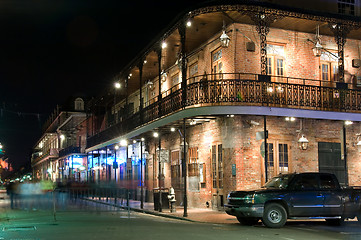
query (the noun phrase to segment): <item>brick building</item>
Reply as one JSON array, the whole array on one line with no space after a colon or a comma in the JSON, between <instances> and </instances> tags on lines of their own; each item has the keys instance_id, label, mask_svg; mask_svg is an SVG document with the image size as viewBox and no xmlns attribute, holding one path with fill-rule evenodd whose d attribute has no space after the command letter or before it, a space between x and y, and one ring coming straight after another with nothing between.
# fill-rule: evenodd
<instances>
[{"instance_id":1,"label":"brick building","mask_svg":"<svg viewBox=\"0 0 361 240\"><path fill-rule=\"evenodd\" d=\"M270 177L281 173L319 171L335 173L344 185L361 185L361 70L361 38L360 1L312 1L313 10L309 11L309 0L288 6L286 1L234 1L210 2L184 14L122 70L114 80L120 83L121 89L108 89L109 94L104 94L91 104L87 139L88 175L90 181L115 181L120 185L132 189L132 198L139 199L142 195L145 201L153 201L153 188L175 188L177 203L183 205L185 200L190 207L205 207L222 208L229 191L261 187Z\"/></svg>"}]
</instances>

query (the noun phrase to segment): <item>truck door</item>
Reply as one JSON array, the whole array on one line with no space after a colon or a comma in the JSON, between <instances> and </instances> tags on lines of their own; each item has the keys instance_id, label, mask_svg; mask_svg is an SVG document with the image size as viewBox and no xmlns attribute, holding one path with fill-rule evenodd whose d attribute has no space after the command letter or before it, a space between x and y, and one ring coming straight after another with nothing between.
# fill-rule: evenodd
<instances>
[{"instance_id":1,"label":"truck door","mask_svg":"<svg viewBox=\"0 0 361 240\"><path fill-rule=\"evenodd\" d=\"M293 187L293 189L290 194L290 210L291 216L318 216L323 215L323 196L320 192L318 175L313 174L303 174L298 176L298 179L295 180Z\"/></svg>"},{"instance_id":2,"label":"truck door","mask_svg":"<svg viewBox=\"0 0 361 240\"><path fill-rule=\"evenodd\" d=\"M324 198L324 216L341 216L343 211L342 202L342 195L341 190L338 184L332 175L327 174L324 174L320 175L320 182L321 192Z\"/></svg>"}]
</instances>

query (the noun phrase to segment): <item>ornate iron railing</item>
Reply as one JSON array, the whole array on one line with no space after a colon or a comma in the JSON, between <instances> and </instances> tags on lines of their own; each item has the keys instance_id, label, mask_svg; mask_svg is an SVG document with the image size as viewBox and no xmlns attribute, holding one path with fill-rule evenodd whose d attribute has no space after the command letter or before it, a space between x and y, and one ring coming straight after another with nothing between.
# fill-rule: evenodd
<instances>
[{"instance_id":1,"label":"ornate iron railing","mask_svg":"<svg viewBox=\"0 0 361 240\"><path fill-rule=\"evenodd\" d=\"M82 148L73 146L69 146L65 148L60 150L59 153L59 157L63 157L70 154L74 154L78 153L78 154L82 153L81 150L81 149Z\"/></svg>"},{"instance_id":2,"label":"ornate iron railing","mask_svg":"<svg viewBox=\"0 0 361 240\"><path fill-rule=\"evenodd\" d=\"M351 112L361 112L361 90L349 89L353 86L349 86L345 89L336 87L336 83L332 83L318 80L305 79L274 76L264 77L254 74L219 74L215 75L199 76L188 80L186 101L182 103L182 90L178 85L163 93L160 101L151 100L152 103L143 108L142 119L140 117L140 113L138 112L98 134L88 138L88 148L121 135L145 123L148 123L161 117L186 107L196 106L215 105L266 106L274 107L304 109L309 109L322 111Z\"/></svg>"}]
</instances>

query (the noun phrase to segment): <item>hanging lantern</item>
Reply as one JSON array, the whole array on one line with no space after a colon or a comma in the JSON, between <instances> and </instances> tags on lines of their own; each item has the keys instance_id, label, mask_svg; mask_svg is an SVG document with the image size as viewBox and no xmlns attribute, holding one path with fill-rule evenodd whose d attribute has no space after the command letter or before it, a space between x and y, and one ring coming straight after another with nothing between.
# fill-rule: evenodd
<instances>
[{"instance_id":1,"label":"hanging lantern","mask_svg":"<svg viewBox=\"0 0 361 240\"><path fill-rule=\"evenodd\" d=\"M298 141L300 149L305 150L308 148L308 143L309 143L308 139L303 136L305 135L302 135L300 139Z\"/></svg>"},{"instance_id":2,"label":"hanging lantern","mask_svg":"<svg viewBox=\"0 0 361 240\"><path fill-rule=\"evenodd\" d=\"M230 38L226 33L224 29L223 32L221 36L220 37L221 46L224 48L227 48L229 45L230 41Z\"/></svg>"}]
</instances>

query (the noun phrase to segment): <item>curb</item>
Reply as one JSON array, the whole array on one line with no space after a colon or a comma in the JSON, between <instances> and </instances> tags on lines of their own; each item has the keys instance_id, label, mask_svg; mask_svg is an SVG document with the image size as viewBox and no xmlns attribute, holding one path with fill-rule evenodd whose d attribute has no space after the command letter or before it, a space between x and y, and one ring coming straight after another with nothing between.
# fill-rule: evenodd
<instances>
[{"instance_id":1,"label":"curb","mask_svg":"<svg viewBox=\"0 0 361 240\"><path fill-rule=\"evenodd\" d=\"M129 210L136 212L138 212L153 215L168 218L174 219L187 221L192 222L205 223L203 222L193 220L183 217L176 216L170 215L164 213L152 211L151 210L141 209L130 207L129 206ZM83 200L89 201L102 204L105 205L121 208L127 210L128 208L127 206L123 206L112 203L109 203L101 201L89 199L84 198Z\"/></svg>"}]
</instances>

